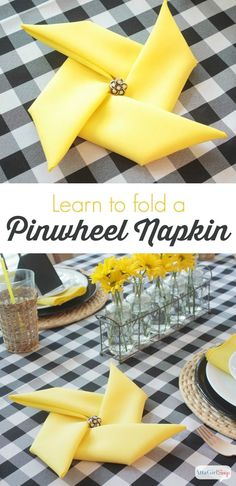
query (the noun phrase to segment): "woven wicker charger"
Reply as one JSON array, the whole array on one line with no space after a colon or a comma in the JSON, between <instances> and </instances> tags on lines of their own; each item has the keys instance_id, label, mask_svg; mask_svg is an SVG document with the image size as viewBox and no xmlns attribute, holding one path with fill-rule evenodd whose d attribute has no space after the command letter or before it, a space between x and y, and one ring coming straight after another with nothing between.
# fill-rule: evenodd
<instances>
[{"instance_id":1,"label":"woven wicker charger","mask_svg":"<svg viewBox=\"0 0 236 486\"><path fill-rule=\"evenodd\" d=\"M195 372L197 361L206 353L201 351L201 352L194 355L190 361L186 363L180 374L179 383L180 392L186 404L195 415L205 424L209 426L216 431L219 432L228 437L236 440L236 421L229 418L209 404L198 388L195 382Z\"/></svg>"},{"instance_id":2,"label":"woven wicker charger","mask_svg":"<svg viewBox=\"0 0 236 486\"><path fill-rule=\"evenodd\" d=\"M39 330L44 330L63 326L68 325L86 318L94 314L104 306L107 300L107 295L100 289L98 289L93 297L91 297L88 301L81 305L72 309L65 311L63 311L51 316L39 318Z\"/></svg>"}]
</instances>

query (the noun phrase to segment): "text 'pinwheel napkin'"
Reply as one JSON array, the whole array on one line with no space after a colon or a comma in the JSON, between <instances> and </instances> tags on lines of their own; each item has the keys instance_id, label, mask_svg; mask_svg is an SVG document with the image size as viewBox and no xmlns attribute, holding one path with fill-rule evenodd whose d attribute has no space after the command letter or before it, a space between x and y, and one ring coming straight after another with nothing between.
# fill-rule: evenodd
<instances>
[{"instance_id":1,"label":"text 'pinwheel napkin'","mask_svg":"<svg viewBox=\"0 0 236 486\"><path fill-rule=\"evenodd\" d=\"M111 365L105 395L63 388L53 388L25 394L11 395L10 398L19 404L50 412L38 435L32 445L30 451L39 457L61 477L65 476L73 459L90 461L119 463L129 465L168 438L185 429L184 425L170 424L153 424L141 423L144 405L147 398L146 394L126 376L113 365Z\"/></svg>"},{"instance_id":2,"label":"text 'pinwheel napkin'","mask_svg":"<svg viewBox=\"0 0 236 486\"><path fill-rule=\"evenodd\" d=\"M53 169L65 155L73 142L78 135L85 139L122 155L142 165L192 145L214 139L227 137L224 132L172 113L181 91L197 62L173 18L165 0L164 1L158 18L145 46L101 27L89 21L81 21L69 23L46 25L22 25L23 29L30 35L69 57L45 89L31 106L29 111L35 123L48 163L49 170Z\"/></svg>"},{"instance_id":3,"label":"text 'pinwheel napkin'","mask_svg":"<svg viewBox=\"0 0 236 486\"><path fill-rule=\"evenodd\" d=\"M234 334L224 342L220 345L209 349L206 353L206 357L208 362L225 372L229 374L232 374L230 367L230 362L231 358L236 352L236 334Z\"/></svg>"}]
</instances>

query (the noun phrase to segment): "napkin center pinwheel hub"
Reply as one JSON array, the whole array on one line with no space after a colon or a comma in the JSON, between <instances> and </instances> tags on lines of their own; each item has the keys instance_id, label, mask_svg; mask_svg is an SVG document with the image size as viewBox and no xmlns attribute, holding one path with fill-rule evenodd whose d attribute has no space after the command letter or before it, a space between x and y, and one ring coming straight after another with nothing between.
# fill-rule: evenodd
<instances>
[{"instance_id":1,"label":"napkin center pinwheel hub","mask_svg":"<svg viewBox=\"0 0 236 486\"><path fill-rule=\"evenodd\" d=\"M123 96L128 87L127 83L121 78L116 78L111 81L109 85L111 94L118 96Z\"/></svg>"},{"instance_id":2,"label":"napkin center pinwheel hub","mask_svg":"<svg viewBox=\"0 0 236 486\"><path fill-rule=\"evenodd\" d=\"M95 415L92 416L87 419L87 423L88 422L90 428L93 428L98 427L102 425L102 419L99 417Z\"/></svg>"}]
</instances>

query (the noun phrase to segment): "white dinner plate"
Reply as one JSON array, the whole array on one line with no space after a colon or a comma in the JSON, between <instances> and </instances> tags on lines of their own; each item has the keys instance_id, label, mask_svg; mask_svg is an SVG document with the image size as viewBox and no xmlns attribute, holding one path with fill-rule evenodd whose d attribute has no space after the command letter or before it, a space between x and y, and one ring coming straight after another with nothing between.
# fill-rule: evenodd
<instances>
[{"instance_id":1,"label":"white dinner plate","mask_svg":"<svg viewBox=\"0 0 236 486\"><path fill-rule=\"evenodd\" d=\"M209 382L211 386L217 394L230 404L236 406L236 381L233 377L217 368L208 362L206 368L206 375Z\"/></svg>"},{"instance_id":2,"label":"white dinner plate","mask_svg":"<svg viewBox=\"0 0 236 486\"><path fill-rule=\"evenodd\" d=\"M77 270L67 267L58 267L60 266L54 268L56 269L58 275L61 280L63 285L64 286L59 288L61 290L57 289L44 295L44 297L53 296L58 295L60 292L65 291L71 287L84 287L87 289L88 284L88 280L87 276L86 276ZM38 306L38 310L40 307L40 309L50 307L48 306Z\"/></svg>"}]
</instances>

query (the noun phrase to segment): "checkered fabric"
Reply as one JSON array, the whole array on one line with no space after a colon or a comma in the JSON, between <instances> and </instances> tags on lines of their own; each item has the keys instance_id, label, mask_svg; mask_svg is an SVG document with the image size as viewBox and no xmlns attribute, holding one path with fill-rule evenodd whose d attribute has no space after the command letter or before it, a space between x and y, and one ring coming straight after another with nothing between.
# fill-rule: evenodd
<instances>
[{"instance_id":1,"label":"checkered fabric","mask_svg":"<svg viewBox=\"0 0 236 486\"><path fill-rule=\"evenodd\" d=\"M144 43L153 27L160 9L161 0L18 0L12 1L0 0L0 49L2 55L0 73L0 105L3 115L1 121L0 160L0 182L90 182L94 183L139 182L236 182L236 163L234 155L236 144L233 136L236 122L235 110L235 55L234 44L236 37L236 9L235 0L170 0L169 5L177 23L199 62L189 79L176 106L176 113L206 124L216 127L227 132L228 140L209 142L192 147L142 167L116 153L110 153L106 150L81 139L77 138L60 165L49 174L44 155L36 130L27 110L30 105L48 83L65 58L63 55L34 40L20 29L21 22L34 24L67 22L90 19L106 28L140 42Z\"/></svg>"},{"instance_id":2,"label":"checkered fabric","mask_svg":"<svg viewBox=\"0 0 236 486\"><path fill-rule=\"evenodd\" d=\"M60 479L38 459L29 453L29 447L46 417L47 413L11 403L6 396L12 392L24 392L59 386L93 391L104 392L109 372L109 358L99 355L99 332L97 320L94 316L64 328L45 331L40 334L40 350L24 357L7 353L3 345L0 345L1 400L0 415L0 456L1 486L67 486L154 486L159 485L198 486L200 481L195 478L195 465L228 465L232 467L232 478L220 484L227 486L236 485L236 471L234 458L226 458L213 452L194 431L201 424L183 402L178 387L178 379L180 370L193 353L210 346L228 337L233 331L236 321L235 303L236 299L236 263L232 256L219 256L214 264L210 264L213 270L211 314L202 317L180 330L145 349L118 367L143 388L149 397L146 403L144 418L144 422L183 423L189 428L179 436L170 439L130 466L84 462L75 462L64 480ZM68 262L71 266L89 271L107 255L84 255ZM215 481L203 483L213 485Z\"/></svg>"},{"instance_id":3,"label":"checkered fabric","mask_svg":"<svg viewBox=\"0 0 236 486\"><path fill-rule=\"evenodd\" d=\"M48 0L0 0L0 20L3 20L17 13L23 12L36 6L47 1Z\"/></svg>"}]
</instances>

